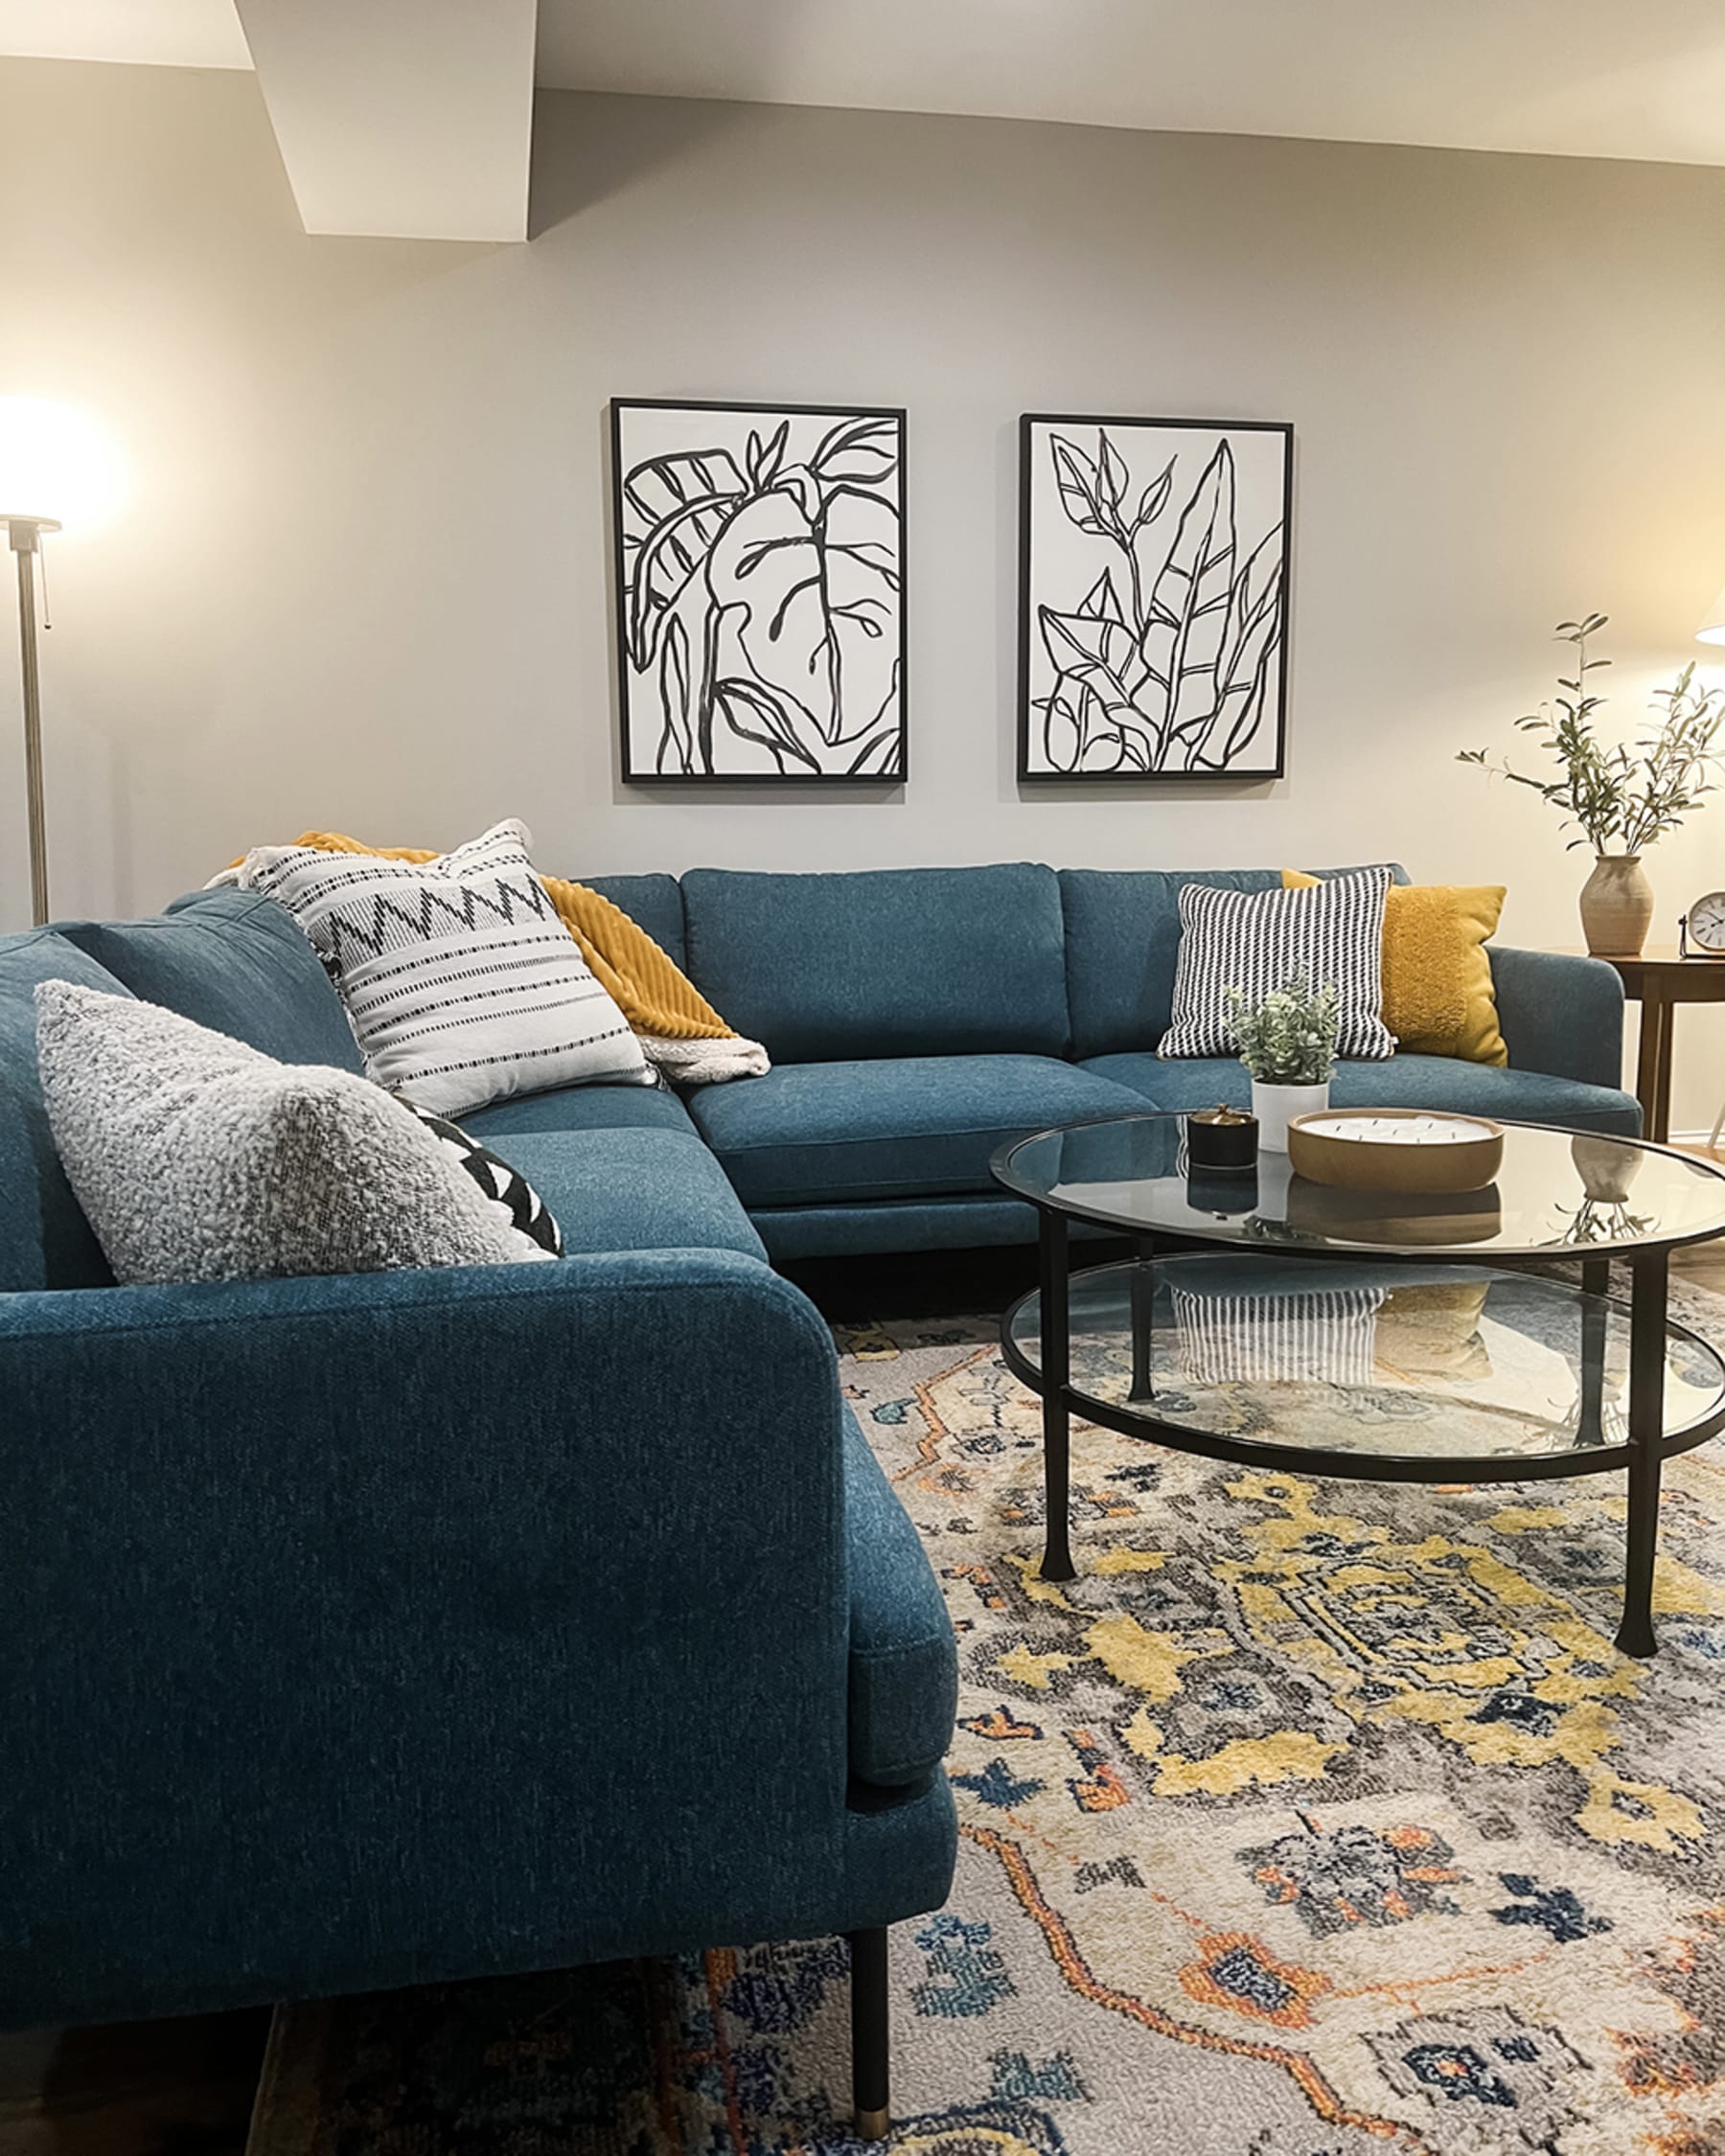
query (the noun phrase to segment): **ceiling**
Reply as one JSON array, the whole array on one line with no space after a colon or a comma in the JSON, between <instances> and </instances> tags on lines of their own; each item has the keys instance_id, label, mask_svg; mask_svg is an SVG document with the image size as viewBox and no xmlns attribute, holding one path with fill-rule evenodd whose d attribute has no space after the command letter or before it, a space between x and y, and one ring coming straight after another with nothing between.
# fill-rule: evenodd
<instances>
[{"instance_id":1,"label":"ceiling","mask_svg":"<svg viewBox=\"0 0 1725 2156\"><path fill-rule=\"evenodd\" d=\"M523 238L531 86L1060 121L1119 127L1241 133L1725 166L1725 0L539 0L536 63L533 0L0 0L0 55L257 70L309 231L490 239Z\"/></svg>"},{"instance_id":2,"label":"ceiling","mask_svg":"<svg viewBox=\"0 0 1725 2156\"><path fill-rule=\"evenodd\" d=\"M1045 119L1120 127L1225 132L1725 165L1725 7L1720 0L540 0L539 80L545 85L799 103Z\"/></svg>"},{"instance_id":3,"label":"ceiling","mask_svg":"<svg viewBox=\"0 0 1725 2156\"><path fill-rule=\"evenodd\" d=\"M240 20L305 228L312 234L498 241L526 239L537 0L237 0Z\"/></svg>"},{"instance_id":4,"label":"ceiling","mask_svg":"<svg viewBox=\"0 0 1725 2156\"><path fill-rule=\"evenodd\" d=\"M118 61L188 67L250 68L251 60L233 0L0 0L0 56Z\"/></svg>"}]
</instances>

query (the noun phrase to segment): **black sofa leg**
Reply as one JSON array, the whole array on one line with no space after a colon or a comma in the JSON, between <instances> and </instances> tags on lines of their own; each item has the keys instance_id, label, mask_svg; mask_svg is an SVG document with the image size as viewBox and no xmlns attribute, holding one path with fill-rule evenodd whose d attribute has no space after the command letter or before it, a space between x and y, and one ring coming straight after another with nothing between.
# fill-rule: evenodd
<instances>
[{"instance_id":1,"label":"black sofa leg","mask_svg":"<svg viewBox=\"0 0 1725 2156\"><path fill-rule=\"evenodd\" d=\"M888 2062L889 2039L887 1933L885 1927L851 1933L851 2010L854 2122L858 2139L873 2142L885 2139L889 2129Z\"/></svg>"}]
</instances>

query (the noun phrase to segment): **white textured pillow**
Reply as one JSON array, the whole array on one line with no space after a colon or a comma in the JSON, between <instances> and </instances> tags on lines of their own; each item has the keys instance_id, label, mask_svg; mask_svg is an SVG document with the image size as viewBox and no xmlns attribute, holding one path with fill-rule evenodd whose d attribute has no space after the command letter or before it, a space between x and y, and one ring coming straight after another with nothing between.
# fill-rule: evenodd
<instances>
[{"instance_id":1,"label":"white textured pillow","mask_svg":"<svg viewBox=\"0 0 1725 2156\"><path fill-rule=\"evenodd\" d=\"M1353 871L1307 887L1243 893L1188 883L1178 898L1182 925L1170 1024L1157 1051L1163 1059L1212 1058L1238 1054L1226 991L1236 987L1251 1005L1300 975L1313 990L1333 984L1339 995L1339 1057L1378 1061L1394 1055L1394 1040L1382 1020L1382 955L1385 906L1393 872L1381 866Z\"/></svg>"},{"instance_id":2,"label":"white textured pillow","mask_svg":"<svg viewBox=\"0 0 1725 2156\"><path fill-rule=\"evenodd\" d=\"M253 848L237 873L241 886L272 896L289 911L323 961L340 994L371 1077L426 1110L448 1118L509 1095L583 1083L656 1083L655 1074L623 1013L591 973L533 868L526 826L510 819L448 854L422 864L297 846Z\"/></svg>"},{"instance_id":3,"label":"white textured pillow","mask_svg":"<svg viewBox=\"0 0 1725 2156\"><path fill-rule=\"evenodd\" d=\"M285 1065L153 1004L52 979L35 989L37 1050L47 1113L66 1174L119 1282L129 1284L222 1280L543 1260L551 1254L507 1222L429 1129L368 1080L330 1067Z\"/></svg>"}]
</instances>

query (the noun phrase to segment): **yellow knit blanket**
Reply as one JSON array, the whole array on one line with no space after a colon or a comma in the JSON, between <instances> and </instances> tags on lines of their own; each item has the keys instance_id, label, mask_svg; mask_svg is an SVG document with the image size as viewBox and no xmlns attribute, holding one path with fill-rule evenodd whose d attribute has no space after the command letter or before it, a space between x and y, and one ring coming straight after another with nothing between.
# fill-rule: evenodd
<instances>
[{"instance_id":1,"label":"yellow knit blanket","mask_svg":"<svg viewBox=\"0 0 1725 2156\"><path fill-rule=\"evenodd\" d=\"M673 1078L705 1082L767 1072L770 1065L763 1047L737 1035L662 949L626 913L600 894L577 883L540 875L540 880L586 963L640 1038L648 1059ZM374 848L344 835L310 831L291 842L301 847L424 863L440 858L433 849Z\"/></svg>"}]
</instances>

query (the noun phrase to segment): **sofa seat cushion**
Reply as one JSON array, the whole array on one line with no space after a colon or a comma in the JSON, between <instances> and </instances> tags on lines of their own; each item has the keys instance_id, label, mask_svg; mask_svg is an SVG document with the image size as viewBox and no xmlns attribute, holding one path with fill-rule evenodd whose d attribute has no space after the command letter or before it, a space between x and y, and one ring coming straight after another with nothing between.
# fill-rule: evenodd
<instances>
[{"instance_id":1,"label":"sofa seat cushion","mask_svg":"<svg viewBox=\"0 0 1725 2156\"><path fill-rule=\"evenodd\" d=\"M692 1135L694 1127L680 1100L667 1086L592 1085L558 1089L521 1095L472 1112L460 1118L462 1128L490 1147L500 1136L520 1133L633 1129L657 1130Z\"/></svg>"},{"instance_id":2,"label":"sofa seat cushion","mask_svg":"<svg viewBox=\"0 0 1725 2156\"><path fill-rule=\"evenodd\" d=\"M1056 1060L1035 1056L979 1055L780 1065L765 1077L697 1090L688 1103L697 1127L718 1157L746 1204L756 1207L990 1191L989 1158L1005 1138L1052 1125L1132 1112L1141 1105L1131 1090Z\"/></svg>"},{"instance_id":3,"label":"sofa seat cushion","mask_svg":"<svg viewBox=\"0 0 1725 2156\"><path fill-rule=\"evenodd\" d=\"M564 1254L686 1249L725 1250L765 1261L765 1248L718 1163L694 1133L637 1128L486 1135L487 1146L527 1179L555 1217L562 1231Z\"/></svg>"},{"instance_id":4,"label":"sofa seat cushion","mask_svg":"<svg viewBox=\"0 0 1725 2156\"><path fill-rule=\"evenodd\" d=\"M174 902L164 915L127 921L67 923L61 931L138 997L285 1063L316 1064L358 1073L364 1067L341 1000L316 953L289 912L263 894L225 887L190 894Z\"/></svg>"},{"instance_id":5,"label":"sofa seat cushion","mask_svg":"<svg viewBox=\"0 0 1725 2156\"><path fill-rule=\"evenodd\" d=\"M800 875L695 869L682 878L689 975L735 1030L763 1044L775 1063L811 1063L856 1057L1020 1053L1061 1056L1067 1053L1069 1027L1060 889L1054 871L1035 863Z\"/></svg>"},{"instance_id":6,"label":"sofa seat cushion","mask_svg":"<svg viewBox=\"0 0 1725 2156\"><path fill-rule=\"evenodd\" d=\"M1333 1106L1443 1109L1631 1136L1640 1134L1640 1110L1632 1094L1532 1071L1497 1067L1451 1058L1399 1054L1388 1062L1338 1063L1330 1093ZM1114 1054L1090 1059L1083 1067L1123 1087L1133 1088L1155 1107L1183 1112L1222 1103L1249 1107L1252 1081L1235 1059L1163 1061L1153 1054Z\"/></svg>"},{"instance_id":7,"label":"sofa seat cushion","mask_svg":"<svg viewBox=\"0 0 1725 2156\"><path fill-rule=\"evenodd\" d=\"M848 1406L843 1414L843 1465L850 1614L849 1657L849 1762L854 1778L893 1788L922 1781L933 1772L952 1739L956 1704L956 1658L954 1633L940 1590L920 1538L880 1466Z\"/></svg>"}]
</instances>

